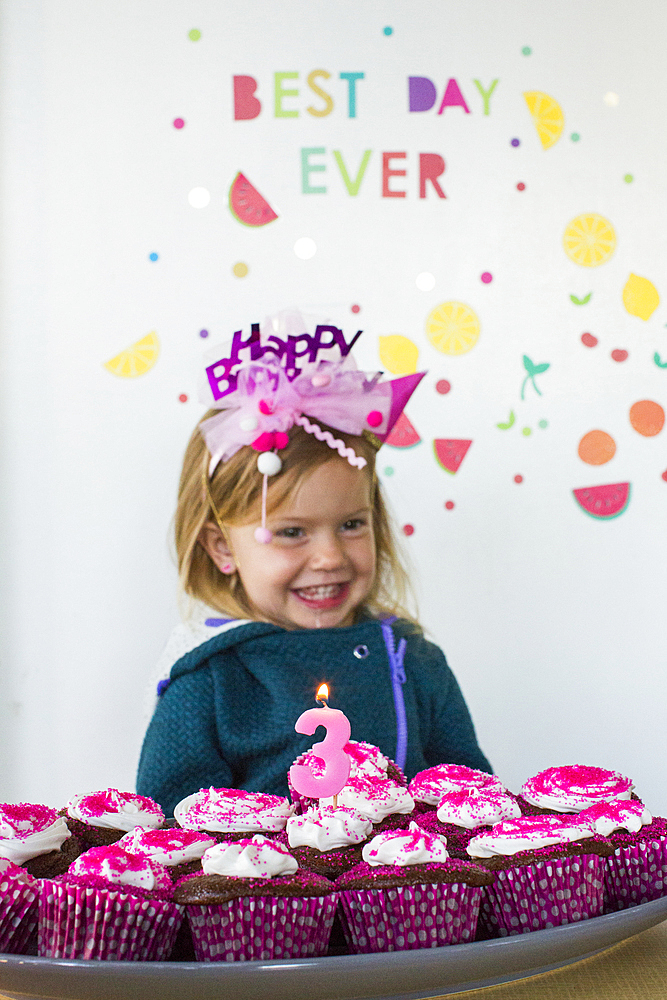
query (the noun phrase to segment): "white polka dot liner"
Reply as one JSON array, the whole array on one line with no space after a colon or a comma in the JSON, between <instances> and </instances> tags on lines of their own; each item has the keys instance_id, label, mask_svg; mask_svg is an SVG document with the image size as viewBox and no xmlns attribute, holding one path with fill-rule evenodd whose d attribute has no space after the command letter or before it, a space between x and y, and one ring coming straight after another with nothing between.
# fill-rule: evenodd
<instances>
[{"instance_id":1,"label":"white polka dot liner","mask_svg":"<svg viewBox=\"0 0 667 1000\"><path fill-rule=\"evenodd\" d=\"M116 890L105 890L63 884L44 880L39 903L38 956L52 958L145 961L165 961L171 953L179 927L183 919L183 907L170 901L143 898Z\"/></svg>"},{"instance_id":2,"label":"white polka dot liner","mask_svg":"<svg viewBox=\"0 0 667 1000\"><path fill-rule=\"evenodd\" d=\"M605 912L613 912L635 906L658 898L667 894L667 842L653 839L636 844L617 848L613 856L606 860L605 873Z\"/></svg>"},{"instance_id":3,"label":"white polka dot liner","mask_svg":"<svg viewBox=\"0 0 667 1000\"><path fill-rule=\"evenodd\" d=\"M583 855L535 862L494 872L496 879L493 884L484 887L479 919L481 935L488 938L501 937L554 927L598 916L603 913L604 895L604 859L598 855Z\"/></svg>"},{"instance_id":4,"label":"white polka dot liner","mask_svg":"<svg viewBox=\"0 0 667 1000\"><path fill-rule=\"evenodd\" d=\"M341 918L346 939L350 950L355 953L385 952L426 948L474 941L482 892L481 888L457 883L438 883L380 889L352 889L341 892Z\"/></svg>"},{"instance_id":5,"label":"white polka dot liner","mask_svg":"<svg viewBox=\"0 0 667 1000\"><path fill-rule=\"evenodd\" d=\"M338 900L336 892L323 897L242 897L230 900L225 903L205 906L189 905L187 911L197 961L206 962L286 959L302 957L320 957L326 954Z\"/></svg>"},{"instance_id":6,"label":"white polka dot liner","mask_svg":"<svg viewBox=\"0 0 667 1000\"><path fill-rule=\"evenodd\" d=\"M4 953L23 954L37 925L37 906L38 894L34 888L10 878L0 878L0 952Z\"/></svg>"}]
</instances>

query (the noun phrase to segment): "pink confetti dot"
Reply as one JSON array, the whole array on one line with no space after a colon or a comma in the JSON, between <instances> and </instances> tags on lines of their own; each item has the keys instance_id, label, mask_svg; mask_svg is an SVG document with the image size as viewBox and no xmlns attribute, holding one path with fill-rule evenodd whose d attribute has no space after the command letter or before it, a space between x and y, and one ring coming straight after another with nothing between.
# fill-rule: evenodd
<instances>
[{"instance_id":1,"label":"pink confetti dot","mask_svg":"<svg viewBox=\"0 0 667 1000\"><path fill-rule=\"evenodd\" d=\"M184 119L180 118L175 118L173 121L173 126L177 129L181 129L184 127L185 123Z\"/></svg>"},{"instance_id":2,"label":"pink confetti dot","mask_svg":"<svg viewBox=\"0 0 667 1000\"><path fill-rule=\"evenodd\" d=\"M178 398L181 403L184 403L188 401L188 397L186 393L181 393Z\"/></svg>"},{"instance_id":3,"label":"pink confetti dot","mask_svg":"<svg viewBox=\"0 0 667 1000\"><path fill-rule=\"evenodd\" d=\"M372 427L377 427L381 424L383 420L383 414L379 411L375 410L368 413L367 418L367 423Z\"/></svg>"},{"instance_id":4,"label":"pink confetti dot","mask_svg":"<svg viewBox=\"0 0 667 1000\"><path fill-rule=\"evenodd\" d=\"M361 307L357 304L353 304L351 307L351 312L354 314L358 314L360 311Z\"/></svg>"},{"instance_id":5,"label":"pink confetti dot","mask_svg":"<svg viewBox=\"0 0 667 1000\"><path fill-rule=\"evenodd\" d=\"M447 501L446 501L444 505L447 510L451 510L454 509L455 505L453 501L449 500Z\"/></svg>"},{"instance_id":6,"label":"pink confetti dot","mask_svg":"<svg viewBox=\"0 0 667 1000\"><path fill-rule=\"evenodd\" d=\"M435 387L437 392L440 394L447 394L451 389L451 385L448 380L442 379L437 382Z\"/></svg>"},{"instance_id":7,"label":"pink confetti dot","mask_svg":"<svg viewBox=\"0 0 667 1000\"><path fill-rule=\"evenodd\" d=\"M588 332L586 332L581 335L581 341L586 347L591 348L597 345L598 341L596 337Z\"/></svg>"},{"instance_id":8,"label":"pink confetti dot","mask_svg":"<svg viewBox=\"0 0 667 1000\"><path fill-rule=\"evenodd\" d=\"M514 482L518 484L522 483L523 481L523 477L521 474L517 474L514 478Z\"/></svg>"},{"instance_id":9,"label":"pink confetti dot","mask_svg":"<svg viewBox=\"0 0 667 1000\"><path fill-rule=\"evenodd\" d=\"M481 276L481 281L486 284L490 283L493 279L492 273L488 272L484 272Z\"/></svg>"},{"instance_id":10,"label":"pink confetti dot","mask_svg":"<svg viewBox=\"0 0 667 1000\"><path fill-rule=\"evenodd\" d=\"M516 186L518 191L524 191L526 187L525 183L522 182L518 182Z\"/></svg>"},{"instance_id":11,"label":"pink confetti dot","mask_svg":"<svg viewBox=\"0 0 667 1000\"><path fill-rule=\"evenodd\" d=\"M405 524L402 529L404 534L407 536L411 536L415 530L413 524Z\"/></svg>"},{"instance_id":12,"label":"pink confetti dot","mask_svg":"<svg viewBox=\"0 0 667 1000\"><path fill-rule=\"evenodd\" d=\"M661 478L666 482L667 482L667 470L665 470L662 474Z\"/></svg>"},{"instance_id":13,"label":"pink confetti dot","mask_svg":"<svg viewBox=\"0 0 667 1000\"><path fill-rule=\"evenodd\" d=\"M616 349L611 352L611 356L614 361L618 362L622 362L626 360L628 356L628 351L623 349Z\"/></svg>"}]
</instances>

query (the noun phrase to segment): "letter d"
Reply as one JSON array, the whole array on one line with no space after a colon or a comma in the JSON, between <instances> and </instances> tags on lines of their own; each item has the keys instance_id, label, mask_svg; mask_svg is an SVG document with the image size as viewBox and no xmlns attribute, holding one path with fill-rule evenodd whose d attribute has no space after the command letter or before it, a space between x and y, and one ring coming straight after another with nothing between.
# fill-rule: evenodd
<instances>
[{"instance_id":1,"label":"letter d","mask_svg":"<svg viewBox=\"0 0 667 1000\"><path fill-rule=\"evenodd\" d=\"M418 112L430 110L434 105L436 98L436 89L434 84L429 78L423 77L408 77L409 89L409 112Z\"/></svg>"}]
</instances>

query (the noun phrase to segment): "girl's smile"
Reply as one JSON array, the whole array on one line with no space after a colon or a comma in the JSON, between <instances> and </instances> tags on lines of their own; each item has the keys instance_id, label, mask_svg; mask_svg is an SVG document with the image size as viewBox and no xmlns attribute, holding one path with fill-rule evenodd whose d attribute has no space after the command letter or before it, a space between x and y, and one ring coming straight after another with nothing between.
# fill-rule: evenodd
<instances>
[{"instance_id":1,"label":"girl's smile","mask_svg":"<svg viewBox=\"0 0 667 1000\"><path fill-rule=\"evenodd\" d=\"M305 478L290 497L268 517L267 526L274 536L268 545L258 544L253 535L260 520L227 528L227 542L211 524L203 541L219 569L230 567L238 572L256 619L273 622L285 628L341 627L353 624L356 612L371 592L375 580L376 562L369 475L340 459L332 458Z\"/></svg>"}]
</instances>

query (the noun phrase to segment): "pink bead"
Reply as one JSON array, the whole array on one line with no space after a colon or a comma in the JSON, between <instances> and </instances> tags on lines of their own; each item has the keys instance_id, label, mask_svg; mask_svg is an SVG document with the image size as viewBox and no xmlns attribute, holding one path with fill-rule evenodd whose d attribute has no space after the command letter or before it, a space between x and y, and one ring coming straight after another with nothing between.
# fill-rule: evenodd
<instances>
[{"instance_id":1,"label":"pink bead","mask_svg":"<svg viewBox=\"0 0 667 1000\"><path fill-rule=\"evenodd\" d=\"M370 412L367 416L367 422L369 426L373 427L377 427L381 424L383 420L383 414L379 411L375 410Z\"/></svg>"},{"instance_id":2,"label":"pink bead","mask_svg":"<svg viewBox=\"0 0 667 1000\"><path fill-rule=\"evenodd\" d=\"M260 452L269 451L274 447L274 435L270 432L264 432L254 440L251 445L253 449Z\"/></svg>"},{"instance_id":3,"label":"pink bead","mask_svg":"<svg viewBox=\"0 0 667 1000\"><path fill-rule=\"evenodd\" d=\"M259 409L262 414L266 415L270 415L273 411L270 403L266 400L262 399L259 403Z\"/></svg>"},{"instance_id":4,"label":"pink bead","mask_svg":"<svg viewBox=\"0 0 667 1000\"><path fill-rule=\"evenodd\" d=\"M317 388L324 387L330 384L331 380L331 376L324 373L320 373L313 376L311 380L312 385Z\"/></svg>"},{"instance_id":5,"label":"pink bead","mask_svg":"<svg viewBox=\"0 0 667 1000\"><path fill-rule=\"evenodd\" d=\"M287 447L289 443L289 437L287 433L283 432L276 432L274 436L275 442L274 446L277 450L281 450Z\"/></svg>"},{"instance_id":6,"label":"pink bead","mask_svg":"<svg viewBox=\"0 0 667 1000\"><path fill-rule=\"evenodd\" d=\"M267 544L271 542L273 537L272 533L268 528L262 527L258 527L254 533L254 537L257 542L261 544Z\"/></svg>"}]
</instances>

